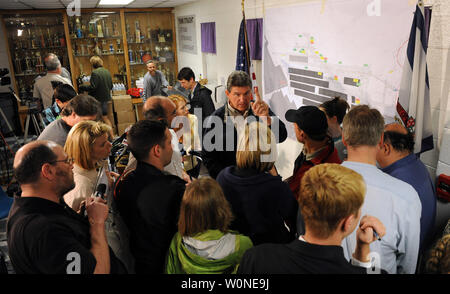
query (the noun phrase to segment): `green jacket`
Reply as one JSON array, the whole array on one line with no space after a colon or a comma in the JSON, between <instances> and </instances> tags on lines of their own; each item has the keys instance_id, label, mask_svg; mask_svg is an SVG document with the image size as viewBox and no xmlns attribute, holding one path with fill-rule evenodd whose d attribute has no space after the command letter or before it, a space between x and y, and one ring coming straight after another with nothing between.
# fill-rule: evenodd
<instances>
[{"instance_id":1,"label":"green jacket","mask_svg":"<svg viewBox=\"0 0 450 294\"><path fill-rule=\"evenodd\" d=\"M92 71L90 81L90 86L80 86L80 90L84 91L88 91L88 94L96 99L101 102L106 102L111 100L112 80L111 75L109 71L103 67L100 67Z\"/></svg>"},{"instance_id":2,"label":"green jacket","mask_svg":"<svg viewBox=\"0 0 450 294\"><path fill-rule=\"evenodd\" d=\"M238 267L241 259L246 250L247 250L253 246L251 240L247 236L236 234L236 232L229 232L236 236L235 238L234 252L221 259L207 259L193 253L186 248L182 241L183 239L179 233L176 233L171 242L166 262L165 272L169 274L231 274L236 273ZM218 230L209 230L207 231L193 236L194 239L201 241L205 241L218 240L225 236L226 234Z\"/></svg>"}]
</instances>

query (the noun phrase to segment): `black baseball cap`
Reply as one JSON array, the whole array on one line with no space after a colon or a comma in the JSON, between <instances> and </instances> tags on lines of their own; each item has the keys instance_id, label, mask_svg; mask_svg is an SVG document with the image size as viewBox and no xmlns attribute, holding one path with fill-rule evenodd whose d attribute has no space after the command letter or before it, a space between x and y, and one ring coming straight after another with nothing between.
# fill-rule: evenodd
<instances>
[{"instance_id":1,"label":"black baseball cap","mask_svg":"<svg viewBox=\"0 0 450 294\"><path fill-rule=\"evenodd\" d=\"M296 110L294 109L289 110L285 113L285 117L287 121L297 124L300 129L304 131L307 135L313 139L318 138L323 138L326 134L328 129L328 125L327 121L326 116L318 107L314 106L302 106Z\"/></svg>"}]
</instances>

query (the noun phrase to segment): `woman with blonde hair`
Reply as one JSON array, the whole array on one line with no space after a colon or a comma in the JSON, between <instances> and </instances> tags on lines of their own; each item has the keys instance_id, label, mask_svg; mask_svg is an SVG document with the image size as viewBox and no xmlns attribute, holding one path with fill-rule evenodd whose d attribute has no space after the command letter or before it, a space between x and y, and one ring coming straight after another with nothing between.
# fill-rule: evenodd
<instances>
[{"instance_id":1,"label":"woman with blonde hair","mask_svg":"<svg viewBox=\"0 0 450 294\"><path fill-rule=\"evenodd\" d=\"M64 149L68 156L73 159L74 163L73 167L74 179L76 185L73 190L64 195L64 200L69 206L77 212L80 208L81 202L94 193L95 189L96 181L98 173L97 169L103 164L107 164L103 160L108 157L112 146L108 139L108 133L112 130L106 123L90 121L82 121L75 125L70 131L65 144Z\"/></svg>"},{"instance_id":2,"label":"woman with blonde hair","mask_svg":"<svg viewBox=\"0 0 450 294\"><path fill-rule=\"evenodd\" d=\"M185 98L179 95L172 95L168 97L171 101L175 103L176 107L176 112L177 118L173 119L175 124L180 123L174 130L179 137L179 143L183 145L183 149L186 153L183 157L183 162L184 168L188 175L194 178L198 177L200 170L200 163L196 156L188 154L191 151L201 150L201 146L198 131L198 120L196 116L189 113L189 105L186 101ZM184 125L183 120L187 124L187 120L182 118L187 118L190 125Z\"/></svg>"},{"instance_id":3,"label":"woman with blonde hair","mask_svg":"<svg viewBox=\"0 0 450 294\"><path fill-rule=\"evenodd\" d=\"M235 220L231 223L230 228L250 237L254 245L265 243L288 243L295 238L298 205L295 198L288 185L282 181L280 176L272 174L277 154L275 137L270 129L265 123L253 122L246 126L239 136L236 157L237 165L228 167L221 171L217 177L217 181L221 186L227 199L231 205Z\"/></svg>"},{"instance_id":4,"label":"woman with blonde hair","mask_svg":"<svg viewBox=\"0 0 450 294\"><path fill-rule=\"evenodd\" d=\"M166 260L166 273L173 274L230 274L236 272L242 257L246 250L253 246L251 240L247 237L228 230L229 225L233 217L229 204L223 194L222 190L216 181L209 177L205 177L194 181L186 188L181 204L178 225L178 231L172 240Z\"/></svg>"}]
</instances>

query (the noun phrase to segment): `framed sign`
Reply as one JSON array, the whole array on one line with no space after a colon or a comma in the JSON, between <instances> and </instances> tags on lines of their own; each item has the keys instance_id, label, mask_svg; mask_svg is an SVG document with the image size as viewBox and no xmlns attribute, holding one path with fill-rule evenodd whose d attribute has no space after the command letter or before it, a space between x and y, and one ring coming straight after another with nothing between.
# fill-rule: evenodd
<instances>
[{"instance_id":1,"label":"framed sign","mask_svg":"<svg viewBox=\"0 0 450 294\"><path fill-rule=\"evenodd\" d=\"M178 29L179 47L180 51L189 53L193 54L197 54L196 26L195 18L194 14L189 16L181 16L177 18L178 25Z\"/></svg>"}]
</instances>

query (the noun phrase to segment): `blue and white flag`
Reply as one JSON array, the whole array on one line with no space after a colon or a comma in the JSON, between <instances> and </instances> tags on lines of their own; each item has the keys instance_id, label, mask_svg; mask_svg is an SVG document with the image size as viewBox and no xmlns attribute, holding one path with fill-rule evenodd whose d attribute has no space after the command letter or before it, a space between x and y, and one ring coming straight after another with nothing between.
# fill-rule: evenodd
<instances>
[{"instance_id":1,"label":"blue and white flag","mask_svg":"<svg viewBox=\"0 0 450 294\"><path fill-rule=\"evenodd\" d=\"M409 40L407 51L407 59L404 65L397 107L397 112L396 119L400 121L408 130L414 134L415 142L414 153L422 153L434 148L432 127L430 97L426 58L428 37L425 28L424 5L422 0L419 0L417 4Z\"/></svg>"},{"instance_id":2,"label":"blue and white flag","mask_svg":"<svg viewBox=\"0 0 450 294\"><path fill-rule=\"evenodd\" d=\"M236 65L235 69L240 71L244 71L249 74L250 64L250 58L248 40L246 28L246 25L245 16L244 16L241 22L239 33L238 43L237 50Z\"/></svg>"}]
</instances>

